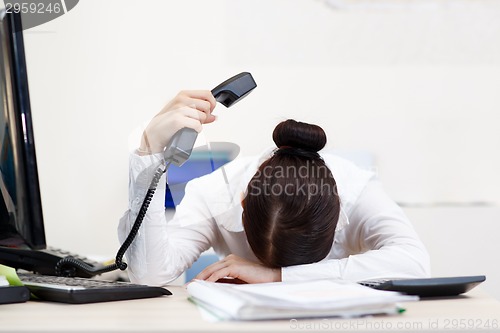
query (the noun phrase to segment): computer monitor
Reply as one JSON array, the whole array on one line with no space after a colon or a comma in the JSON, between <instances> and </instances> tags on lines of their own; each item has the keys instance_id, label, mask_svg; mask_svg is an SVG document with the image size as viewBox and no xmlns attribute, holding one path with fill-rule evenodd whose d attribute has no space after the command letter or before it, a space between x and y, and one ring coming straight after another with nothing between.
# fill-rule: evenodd
<instances>
[{"instance_id":1,"label":"computer monitor","mask_svg":"<svg viewBox=\"0 0 500 333\"><path fill-rule=\"evenodd\" d=\"M32 249L42 249L46 247L46 243L42 213L33 130L32 123L23 37L20 13L6 13L3 9L0 13L0 96L1 100L0 109L0 247Z\"/></svg>"}]
</instances>

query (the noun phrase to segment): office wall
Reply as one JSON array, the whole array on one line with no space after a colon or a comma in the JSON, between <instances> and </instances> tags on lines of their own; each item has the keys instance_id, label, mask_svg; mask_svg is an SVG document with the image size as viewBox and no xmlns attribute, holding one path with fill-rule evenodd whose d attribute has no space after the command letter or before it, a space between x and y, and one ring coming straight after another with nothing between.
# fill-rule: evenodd
<instances>
[{"instance_id":1,"label":"office wall","mask_svg":"<svg viewBox=\"0 0 500 333\"><path fill-rule=\"evenodd\" d=\"M270 133L278 121L291 117L321 124L329 134L329 147L368 151L374 154L379 174L388 192L399 202L412 206L426 207L443 204L450 205L498 204L500 179L499 129L500 85L500 5L498 1L421 1L373 1L370 5L362 1L269 0L247 1L200 0L166 1L82 0L75 9L58 19L25 32L40 174L48 239L52 244L89 254L112 255L117 247L115 232L117 221L127 206L128 151L137 141L140 126L157 112L180 89L208 89L239 71L251 71L259 86L252 95L233 109L216 108L219 122L206 127L200 140L231 141L240 144L243 154L253 154L272 143ZM492 232L500 232L498 221L491 220ZM433 231L425 219L423 232ZM415 223L426 215L417 213Z\"/></svg>"}]
</instances>

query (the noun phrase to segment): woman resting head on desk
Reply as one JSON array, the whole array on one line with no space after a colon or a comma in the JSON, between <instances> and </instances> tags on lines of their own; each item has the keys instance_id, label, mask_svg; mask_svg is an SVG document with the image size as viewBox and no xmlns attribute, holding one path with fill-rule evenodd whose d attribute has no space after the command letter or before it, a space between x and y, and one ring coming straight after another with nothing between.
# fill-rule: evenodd
<instances>
[{"instance_id":1,"label":"woman resting head on desk","mask_svg":"<svg viewBox=\"0 0 500 333\"><path fill-rule=\"evenodd\" d=\"M212 247L222 259L204 269L196 278L212 281L228 278L250 283L328 278L337 278L355 281L380 278L426 277L430 275L428 254L409 221L397 204L389 198L372 172L360 169L349 162L331 154L318 152L326 145L326 135L320 126L288 120L277 125L272 134L276 146L255 157L240 157L208 175L192 180L187 184L183 200L177 207L173 219L167 223L164 205L165 187L160 186L154 196L139 233L127 253L131 282L155 285L164 285L175 279L191 266L202 253ZM130 207L120 221L119 238L123 241L134 222L149 184L151 172L164 162L162 152L174 133L185 126L200 132L203 125L216 120L212 113L216 103L210 91L186 91L180 93L153 119L144 132L140 148L130 155Z\"/></svg>"}]
</instances>

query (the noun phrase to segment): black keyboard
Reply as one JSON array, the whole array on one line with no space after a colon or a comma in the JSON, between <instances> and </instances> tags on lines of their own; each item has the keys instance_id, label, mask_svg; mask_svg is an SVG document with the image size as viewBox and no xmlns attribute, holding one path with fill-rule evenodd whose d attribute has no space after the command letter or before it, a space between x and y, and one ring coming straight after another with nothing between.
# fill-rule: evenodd
<instances>
[{"instance_id":1,"label":"black keyboard","mask_svg":"<svg viewBox=\"0 0 500 333\"><path fill-rule=\"evenodd\" d=\"M127 282L112 282L93 279L62 277L51 276L28 273L17 273L20 279L33 295L42 300L76 304L136 299L156 297L166 295L171 295L171 292L165 288L134 284Z\"/></svg>"}]
</instances>

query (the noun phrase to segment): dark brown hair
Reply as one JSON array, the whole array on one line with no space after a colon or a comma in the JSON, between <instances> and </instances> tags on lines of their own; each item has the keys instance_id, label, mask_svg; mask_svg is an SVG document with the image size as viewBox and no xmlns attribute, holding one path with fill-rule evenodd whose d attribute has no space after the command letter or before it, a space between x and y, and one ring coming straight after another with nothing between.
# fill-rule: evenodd
<instances>
[{"instance_id":1,"label":"dark brown hair","mask_svg":"<svg viewBox=\"0 0 500 333\"><path fill-rule=\"evenodd\" d=\"M336 226L339 218L340 204L334 177L318 153L325 145L327 140L325 132L319 126L291 120L287 120L277 125L273 133L273 139L278 148L272 156L262 164L249 183L243 205L243 224L249 244L257 258L267 267L280 267L317 262L325 258L331 250Z\"/></svg>"}]
</instances>

